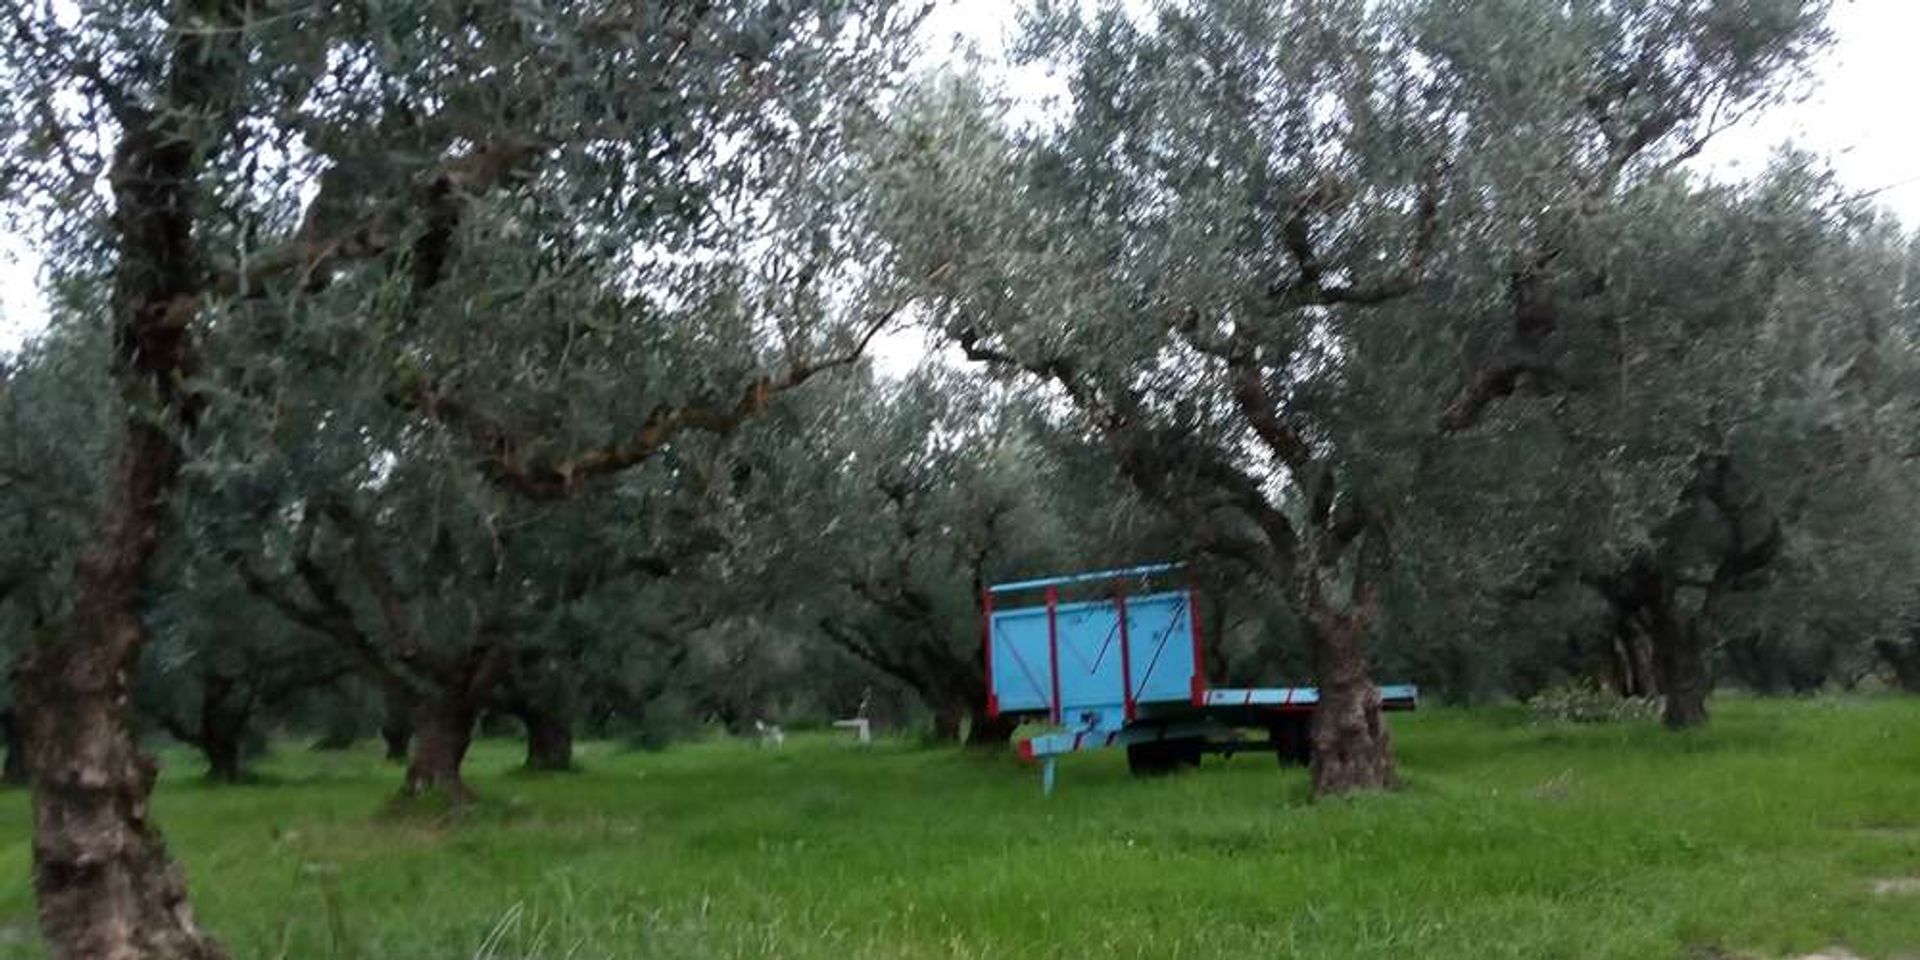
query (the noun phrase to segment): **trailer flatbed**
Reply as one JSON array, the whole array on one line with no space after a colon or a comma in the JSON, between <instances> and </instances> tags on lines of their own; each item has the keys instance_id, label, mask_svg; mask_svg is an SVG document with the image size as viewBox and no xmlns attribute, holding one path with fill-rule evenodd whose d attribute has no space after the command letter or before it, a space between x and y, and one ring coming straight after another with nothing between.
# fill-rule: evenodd
<instances>
[{"instance_id":1,"label":"trailer flatbed","mask_svg":"<svg viewBox=\"0 0 1920 960\"><path fill-rule=\"evenodd\" d=\"M1215 688L1208 686L1195 590L1191 585L1151 588L1152 583L1177 577L1181 565L1161 563L991 585L983 593L983 652L988 670L988 715L1028 717L1049 723L1056 729L1019 741L1020 756L1045 763L1044 788L1052 792L1055 758L1072 753L1123 746L1135 774L1157 774L1196 764L1203 754L1271 749L1283 763L1307 764L1311 758L1311 718L1320 698L1315 687ZM1409 683L1379 687L1383 710L1412 710L1418 706L1418 690ZM1042 592L1041 604L1009 606L1000 601L1009 594ZM1092 596L1062 602L1063 586ZM1245 730L1265 731L1265 739L1247 739Z\"/></svg>"}]
</instances>

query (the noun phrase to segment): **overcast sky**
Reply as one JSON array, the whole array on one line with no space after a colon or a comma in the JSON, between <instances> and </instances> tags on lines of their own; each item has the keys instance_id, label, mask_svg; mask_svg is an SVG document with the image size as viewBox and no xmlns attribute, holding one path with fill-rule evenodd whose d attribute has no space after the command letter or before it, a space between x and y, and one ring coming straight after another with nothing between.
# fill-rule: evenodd
<instances>
[{"instance_id":1,"label":"overcast sky","mask_svg":"<svg viewBox=\"0 0 1920 960\"><path fill-rule=\"evenodd\" d=\"M1915 0L1838 0L1829 21L1836 41L1817 66L1818 85L1807 100L1782 106L1747 127L1730 131L1715 143L1703 159L1718 169L1741 175L1752 172L1780 144L1791 141L1830 157L1842 182L1859 191L1877 191L1875 199L1898 213L1909 229L1920 225L1920 116L1913 101L1920 96L1920 3Z\"/></svg>"},{"instance_id":2,"label":"overcast sky","mask_svg":"<svg viewBox=\"0 0 1920 960\"><path fill-rule=\"evenodd\" d=\"M1873 193L1876 200L1897 212L1909 229L1920 226L1920 111L1913 102L1920 99L1920 0L1836 0L1829 22L1835 41L1815 67L1814 85L1806 99L1782 105L1717 138L1693 165L1716 178L1741 179L1758 171L1778 147L1791 142L1829 157L1842 184L1854 190ZM938 10L927 25L937 52L950 49L957 43L972 44L989 57L1001 53L1023 0L961 0ZM910 369L923 357L922 333L898 330L874 343L875 358L881 369L897 375ZM1012 91L1032 99L1056 93L1061 84L1039 75L1023 75L1006 81Z\"/></svg>"},{"instance_id":3,"label":"overcast sky","mask_svg":"<svg viewBox=\"0 0 1920 960\"><path fill-rule=\"evenodd\" d=\"M1831 157L1843 182L1859 191L1879 191L1876 198L1897 211L1909 226L1920 225L1920 112L1913 101L1920 100L1920 0L1836 0L1829 22L1836 41L1816 65L1816 86L1805 100L1784 105L1718 138L1698 163L1703 169L1740 178L1756 170L1783 143L1794 142ZM1021 0L962 0L940 8L927 24L937 50L949 49L954 39L975 43L988 55L999 53ZM1012 82L1016 89L1044 89L1048 84L1025 76Z\"/></svg>"},{"instance_id":4,"label":"overcast sky","mask_svg":"<svg viewBox=\"0 0 1920 960\"><path fill-rule=\"evenodd\" d=\"M1743 177L1761 166L1776 146L1791 141L1830 157L1842 182L1857 191L1876 191L1875 199L1898 212L1908 226L1920 225L1920 115L1913 102L1920 97L1920 0L1837 0L1831 20L1836 42L1816 67L1818 85L1807 99L1775 109L1749 126L1723 135L1698 161L1702 168L1722 176ZM10 351L43 324L43 311L34 288L34 258L17 237L0 233L0 350ZM1019 0L957 0L938 10L927 26L936 51L949 50L955 37L974 43L987 55L998 54L1013 23ZM912 364L919 354L918 337L898 335L879 345L882 365L895 370ZM1029 76L1014 81L1024 89L1041 90L1050 85Z\"/></svg>"}]
</instances>

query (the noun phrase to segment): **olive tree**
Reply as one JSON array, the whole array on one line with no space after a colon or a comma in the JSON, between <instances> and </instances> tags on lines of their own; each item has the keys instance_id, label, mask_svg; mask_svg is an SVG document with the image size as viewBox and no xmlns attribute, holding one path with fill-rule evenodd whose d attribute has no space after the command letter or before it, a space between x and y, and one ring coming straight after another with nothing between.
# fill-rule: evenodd
<instances>
[{"instance_id":1,"label":"olive tree","mask_svg":"<svg viewBox=\"0 0 1920 960\"><path fill-rule=\"evenodd\" d=\"M39 643L46 642L68 614L72 568L65 563L83 541L107 447L109 411L104 394L103 343L91 330L69 322L64 309L48 330L11 357L0 361L0 554L0 654L7 663ZM6 737L5 782L18 785L27 782L27 755L22 718L9 691L0 693L0 721Z\"/></svg>"},{"instance_id":2,"label":"olive tree","mask_svg":"<svg viewBox=\"0 0 1920 960\"><path fill-rule=\"evenodd\" d=\"M1806 157L1788 156L1752 183L1708 186L1677 177L1646 186L1586 222L1586 243L1564 254L1604 281L1581 295L1582 323L1559 332L1535 382L1425 459L1429 506L1401 527L1401 594L1425 607L1402 620L1419 631L1419 655L1464 686L1528 692L1582 674L1595 675L1626 696L1664 696L1667 723L1681 728L1703 723L1717 659L1756 689L1806 688L1859 673L1869 645L1893 638L1915 556L1895 519L1910 513L1911 349L1896 320L1900 240L1884 218L1838 191Z\"/></svg>"},{"instance_id":3,"label":"olive tree","mask_svg":"<svg viewBox=\"0 0 1920 960\"><path fill-rule=\"evenodd\" d=\"M763 519L757 531L768 546L769 583L786 583L805 630L817 630L833 648L913 692L932 715L934 739L952 741L963 734L975 746L1004 745L1013 729L1011 718L988 716L981 624L985 586L1000 579L1112 564L1127 559L1148 539L1137 534L1158 519L1118 486L1108 465L1064 457L1042 404L1024 391L982 391L968 374L933 363L898 381L847 379L796 404L791 416L814 426L782 431L783 443L768 449L756 494ZM1117 528L1123 514L1129 514L1132 531Z\"/></svg>"},{"instance_id":4,"label":"olive tree","mask_svg":"<svg viewBox=\"0 0 1920 960\"><path fill-rule=\"evenodd\" d=\"M228 442L198 431L211 405L235 397L262 403L282 379L341 358L369 361L362 380L396 407L461 437L486 475L533 497L557 496L646 461L683 433L725 431L861 345L886 310L845 282L855 247L820 214L845 202L833 156L876 85L894 73L911 31L912 12L885 0L777 5L678 2L539 7L452 4L266 6L217 0L66 5L12 0L0 7L0 184L56 275L95 284L86 305L111 342L112 454L73 573L71 615L19 659L14 691L34 770L35 860L42 929L56 957L211 957L222 950L197 924L149 812L154 767L137 746L123 704L149 633L141 604L189 465L219 464ZM727 349L728 363L623 389L617 375L646 365L664 323L684 321L687 343ZM581 273L595 274L596 305L553 301ZM599 336L620 340L616 348L566 345ZM563 429L590 410L592 429Z\"/></svg>"},{"instance_id":5,"label":"olive tree","mask_svg":"<svg viewBox=\"0 0 1920 960\"><path fill-rule=\"evenodd\" d=\"M1588 320L1581 305L1598 281L1572 252L1592 241L1592 219L1671 173L1728 122L1773 99L1821 39L1818 3L1601 3L1560 6L1526 3L1306 4L1213 0L1156 5L1141 19L1114 5L1087 16L1046 3L1037 8L1027 52L1055 63L1070 79L1073 95L1061 123L1007 131L992 100L964 82L937 82L902 126L890 179L906 199L890 206L903 274L933 278L943 329L977 361L1052 384L1106 442L1121 469L1146 496L1181 514L1214 553L1232 557L1284 596L1307 630L1322 698L1314 730L1316 793L1386 788L1396 776L1369 662L1400 516L1419 509L1429 451L1451 435L1473 431L1501 399L1549 380L1553 344Z\"/></svg>"}]
</instances>

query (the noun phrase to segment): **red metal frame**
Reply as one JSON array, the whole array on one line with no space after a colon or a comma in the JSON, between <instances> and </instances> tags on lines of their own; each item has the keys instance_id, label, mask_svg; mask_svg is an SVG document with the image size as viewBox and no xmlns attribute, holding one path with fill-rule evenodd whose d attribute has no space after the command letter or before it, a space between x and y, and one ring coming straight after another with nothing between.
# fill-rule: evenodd
<instances>
[{"instance_id":1,"label":"red metal frame","mask_svg":"<svg viewBox=\"0 0 1920 960\"><path fill-rule=\"evenodd\" d=\"M1129 628L1125 594L1123 590L1116 593L1115 598L1118 620L1121 651L1121 664L1123 676L1124 715L1127 721L1136 719L1136 703L1131 668Z\"/></svg>"},{"instance_id":2,"label":"red metal frame","mask_svg":"<svg viewBox=\"0 0 1920 960\"><path fill-rule=\"evenodd\" d=\"M1193 671L1191 679L1191 701L1194 706L1199 707L1205 706L1207 684L1203 648L1197 585L1190 585L1188 597L1189 618L1191 627L1193 651Z\"/></svg>"},{"instance_id":3,"label":"red metal frame","mask_svg":"<svg viewBox=\"0 0 1920 960\"><path fill-rule=\"evenodd\" d=\"M986 712L989 718L997 718L1000 712L997 692L994 688L993 658L992 650L993 612L993 595L990 589L982 588L983 627L983 674L987 688Z\"/></svg>"},{"instance_id":4,"label":"red metal frame","mask_svg":"<svg viewBox=\"0 0 1920 960\"><path fill-rule=\"evenodd\" d=\"M1058 621L1060 599L1058 584L1170 569L1175 565L1158 566L987 586L983 588L980 604L982 615L982 663L987 675L986 708L990 718L1003 715L993 672L995 661L994 593L1006 590L1043 588L1047 628L1049 682L1044 685L1037 680L1015 646L1001 652L1012 657L1035 692L1048 699L1047 712L1053 723L1063 723L1065 711L1060 663L1061 638ZM1153 673L1177 623L1155 637L1154 655L1142 677L1133 676L1131 630L1125 586L1118 587L1112 597L1117 620L1093 665L1087 666L1082 652L1077 646L1069 650L1093 674L1117 635L1120 640L1124 716L1129 723L1140 717L1138 694ZM1194 707L1206 708L1210 687L1206 673L1204 635L1200 618L1198 582L1190 580L1184 598L1189 623L1193 670L1189 678L1189 700Z\"/></svg>"}]
</instances>

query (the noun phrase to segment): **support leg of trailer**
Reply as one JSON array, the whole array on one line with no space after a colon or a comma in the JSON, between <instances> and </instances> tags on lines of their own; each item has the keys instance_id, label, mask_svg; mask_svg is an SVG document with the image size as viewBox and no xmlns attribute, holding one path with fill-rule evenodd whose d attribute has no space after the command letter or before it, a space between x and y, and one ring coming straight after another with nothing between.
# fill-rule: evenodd
<instances>
[{"instance_id":1,"label":"support leg of trailer","mask_svg":"<svg viewBox=\"0 0 1920 960\"><path fill-rule=\"evenodd\" d=\"M1043 796L1051 796L1054 791L1056 779L1056 760L1051 757L1045 760L1043 768Z\"/></svg>"}]
</instances>

